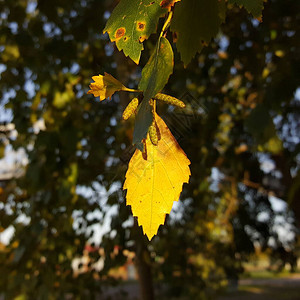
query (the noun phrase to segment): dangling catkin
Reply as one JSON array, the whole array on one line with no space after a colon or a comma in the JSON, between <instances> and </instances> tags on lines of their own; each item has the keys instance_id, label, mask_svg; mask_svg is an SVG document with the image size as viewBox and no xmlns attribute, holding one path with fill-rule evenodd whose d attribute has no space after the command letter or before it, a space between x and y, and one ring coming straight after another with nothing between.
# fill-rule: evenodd
<instances>
[{"instance_id":1,"label":"dangling catkin","mask_svg":"<svg viewBox=\"0 0 300 300\"><path fill-rule=\"evenodd\" d=\"M163 101L167 103L178 107L183 108L186 106L185 103L180 100L176 98L165 94L159 93L155 95L154 99L157 100Z\"/></svg>"},{"instance_id":2,"label":"dangling catkin","mask_svg":"<svg viewBox=\"0 0 300 300\"><path fill-rule=\"evenodd\" d=\"M149 136L152 144L156 146L157 146L159 138L159 134L158 130L159 130L156 124L155 119L153 119L153 121L149 128Z\"/></svg>"},{"instance_id":3,"label":"dangling catkin","mask_svg":"<svg viewBox=\"0 0 300 300\"><path fill-rule=\"evenodd\" d=\"M138 98L133 98L135 99L131 99L133 100L128 104L123 113L123 119L126 120L130 118L136 110L139 104L139 102Z\"/></svg>"}]
</instances>

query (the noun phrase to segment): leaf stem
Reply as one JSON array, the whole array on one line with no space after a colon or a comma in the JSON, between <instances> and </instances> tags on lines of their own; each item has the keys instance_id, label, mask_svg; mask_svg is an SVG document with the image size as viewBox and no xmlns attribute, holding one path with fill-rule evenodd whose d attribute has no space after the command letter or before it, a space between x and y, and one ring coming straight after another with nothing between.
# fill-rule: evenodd
<instances>
[{"instance_id":1,"label":"leaf stem","mask_svg":"<svg viewBox=\"0 0 300 300\"><path fill-rule=\"evenodd\" d=\"M160 34L160 38L161 38L166 30L170 24L173 14L173 11L170 11L166 20L163 26Z\"/></svg>"},{"instance_id":2,"label":"leaf stem","mask_svg":"<svg viewBox=\"0 0 300 300\"><path fill-rule=\"evenodd\" d=\"M133 89L132 89L125 87L126 88L122 88L122 92L123 91L129 92L140 93L144 91Z\"/></svg>"}]
</instances>

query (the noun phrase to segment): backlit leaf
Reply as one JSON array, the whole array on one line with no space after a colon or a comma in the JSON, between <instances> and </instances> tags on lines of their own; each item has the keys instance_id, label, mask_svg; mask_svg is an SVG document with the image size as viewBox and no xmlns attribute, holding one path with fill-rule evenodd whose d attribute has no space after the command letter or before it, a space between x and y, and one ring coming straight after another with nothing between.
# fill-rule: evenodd
<instances>
[{"instance_id":1,"label":"backlit leaf","mask_svg":"<svg viewBox=\"0 0 300 300\"><path fill-rule=\"evenodd\" d=\"M139 63L141 52L143 49L143 41L147 39L151 34L155 32L159 18L166 13L166 9L163 9L160 5L161 0L121 0L120 2L114 10L106 25L104 32L108 32L111 41L116 43L116 45L119 51L123 50L124 54L129 57L137 64Z\"/></svg>"},{"instance_id":2,"label":"backlit leaf","mask_svg":"<svg viewBox=\"0 0 300 300\"><path fill-rule=\"evenodd\" d=\"M95 98L96 97L100 97L100 101L101 101L107 98L111 98L112 95L117 91L119 91L124 90L124 91L128 90L125 86L111 75L107 73L106 72L104 76L102 75L94 76L91 78L95 81L94 82L90 84L90 89L87 94L93 94Z\"/></svg>"},{"instance_id":3,"label":"backlit leaf","mask_svg":"<svg viewBox=\"0 0 300 300\"><path fill-rule=\"evenodd\" d=\"M204 45L210 42L213 37L215 37L219 30L219 25L224 21L225 2L222 0L184 0L175 5L174 16L171 25L171 30L177 34L177 48L181 55L181 59L186 66L196 54L196 53L201 51Z\"/></svg>"},{"instance_id":4,"label":"backlit leaf","mask_svg":"<svg viewBox=\"0 0 300 300\"><path fill-rule=\"evenodd\" d=\"M155 117L160 134L160 139L157 146L152 144L148 134L146 142L146 155L143 155L141 151L136 150L130 161L123 189L127 189L127 205L131 206L133 215L137 216L139 225L143 227L144 232L150 240L157 232L160 225L164 223L166 214L170 213L174 201L178 201L182 188L183 183L189 182L190 171L189 166L190 162L164 122L157 114Z\"/></svg>"},{"instance_id":5,"label":"backlit leaf","mask_svg":"<svg viewBox=\"0 0 300 300\"><path fill-rule=\"evenodd\" d=\"M149 127L151 124L153 119L152 117L151 108L149 104L149 100L162 90L168 81L169 77L173 71L174 61L174 57L172 48L169 42L166 38L162 37L159 41L156 48L142 72L142 76L141 80L139 84L139 89L144 91L144 99L141 104L136 119L134 132L133 137L133 144L136 144L139 149L142 149L141 143L142 139L146 138Z\"/></svg>"}]
</instances>

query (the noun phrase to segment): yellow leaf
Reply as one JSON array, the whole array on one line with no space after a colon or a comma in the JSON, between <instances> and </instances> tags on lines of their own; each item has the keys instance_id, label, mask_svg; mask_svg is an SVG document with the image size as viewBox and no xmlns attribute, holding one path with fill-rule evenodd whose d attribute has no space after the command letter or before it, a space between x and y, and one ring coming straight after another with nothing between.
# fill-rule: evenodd
<instances>
[{"instance_id":1,"label":"yellow leaf","mask_svg":"<svg viewBox=\"0 0 300 300\"><path fill-rule=\"evenodd\" d=\"M133 216L137 216L139 225L141 225L149 240L156 234L160 225L164 223L165 215L170 213L174 201L178 201L182 188L183 183L188 183L190 174L189 166L190 162L183 150L180 147L163 120L156 114L155 118L160 134L160 138L156 147L152 144L148 135L146 141L146 153L136 150L130 161L123 189L127 189L127 205L131 205Z\"/></svg>"},{"instance_id":2,"label":"yellow leaf","mask_svg":"<svg viewBox=\"0 0 300 300\"><path fill-rule=\"evenodd\" d=\"M120 82L111 75L107 73L104 73L104 75L94 76L91 78L95 81L89 85L90 89L87 94L93 94L95 98L96 97L100 97L100 101L101 101L107 98L111 98L112 95L117 91L126 90L124 91L130 90L127 88Z\"/></svg>"}]
</instances>

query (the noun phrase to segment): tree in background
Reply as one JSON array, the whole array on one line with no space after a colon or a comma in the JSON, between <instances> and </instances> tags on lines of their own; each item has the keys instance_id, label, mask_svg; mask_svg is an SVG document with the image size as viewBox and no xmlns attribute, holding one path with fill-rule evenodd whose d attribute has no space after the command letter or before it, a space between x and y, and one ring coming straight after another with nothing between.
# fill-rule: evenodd
<instances>
[{"instance_id":1,"label":"tree in background","mask_svg":"<svg viewBox=\"0 0 300 300\"><path fill-rule=\"evenodd\" d=\"M166 282L170 294L203 299L214 297L216 291L225 286L227 279L235 279L241 271L241 264L254 249L255 242L266 248L273 235L272 228L275 214L270 201L271 195L287 201L294 213L296 220L300 220L299 189L299 101L295 94L299 86L299 4L295 1L272 0L266 4L262 24L254 19L244 10L232 7L218 37L184 68L175 54L175 71L164 90L190 104L183 114L162 106L159 113L165 120L192 162L190 184L185 186L179 204L151 244L144 238L140 229L135 225L120 189L131 153L132 123L121 124L121 114L130 97L122 92L104 105L86 96L91 75L107 71L131 87L136 87L141 69L114 50L106 35L100 33L110 12L115 5L114 1L51 1L18 1L0 2L1 20L0 27L1 101L12 114L12 120L18 134L8 139L14 149L25 148L29 160L24 177L11 179L0 192L0 231L12 225L16 231L10 243L0 254L0 272L7 275L0 280L0 289L8 300L20 296L30 299L58 299L70 293L75 298L95 299L101 288L116 283L108 274L111 268L125 263L124 249L134 250L144 299L153 299L152 278ZM85 245L95 238L92 228L96 224L102 224L107 218L110 222L109 230L103 237L101 245L104 249L104 268L99 273L93 270L74 278L71 264L74 257L81 256ZM145 64L150 54L148 50L154 47L155 39L150 37L140 63ZM295 219L289 214L286 222L293 224ZM115 244L121 251L114 253Z\"/></svg>"}]
</instances>

